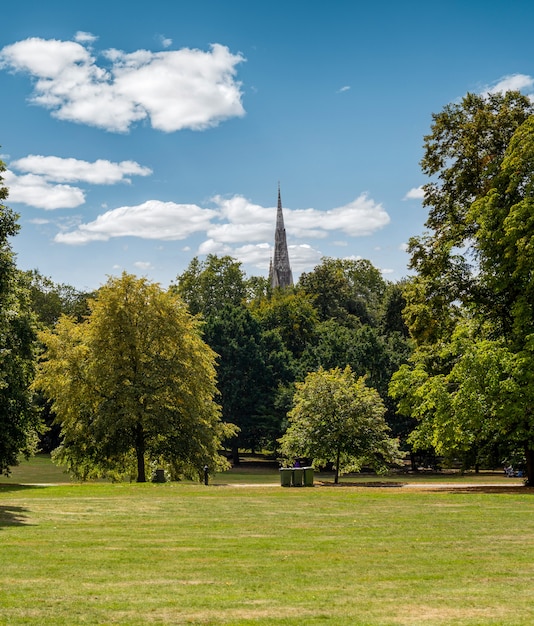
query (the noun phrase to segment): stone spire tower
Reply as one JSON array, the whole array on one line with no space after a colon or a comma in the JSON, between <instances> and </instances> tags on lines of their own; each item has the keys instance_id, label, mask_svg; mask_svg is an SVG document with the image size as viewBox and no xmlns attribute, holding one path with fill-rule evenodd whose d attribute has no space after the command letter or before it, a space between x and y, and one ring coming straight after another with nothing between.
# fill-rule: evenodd
<instances>
[{"instance_id":1,"label":"stone spire tower","mask_svg":"<svg viewBox=\"0 0 534 626\"><path fill-rule=\"evenodd\" d=\"M282 207L280 189L280 185L278 185L278 203L276 225L275 235L274 252L270 267L269 276L270 283L273 288L278 287L282 288L290 286L293 286L293 279L289 259Z\"/></svg>"}]
</instances>

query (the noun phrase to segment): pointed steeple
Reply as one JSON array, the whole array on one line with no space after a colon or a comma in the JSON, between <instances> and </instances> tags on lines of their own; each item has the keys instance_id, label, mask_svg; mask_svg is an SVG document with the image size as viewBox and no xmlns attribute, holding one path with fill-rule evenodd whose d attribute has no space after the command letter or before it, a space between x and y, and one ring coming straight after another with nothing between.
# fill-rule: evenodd
<instances>
[{"instance_id":1,"label":"pointed steeple","mask_svg":"<svg viewBox=\"0 0 534 626\"><path fill-rule=\"evenodd\" d=\"M274 251L269 274L270 283L273 288L278 287L284 288L293 285L293 279L289 259L282 207L280 189L280 184L278 184L278 202L276 223L275 236Z\"/></svg>"}]
</instances>

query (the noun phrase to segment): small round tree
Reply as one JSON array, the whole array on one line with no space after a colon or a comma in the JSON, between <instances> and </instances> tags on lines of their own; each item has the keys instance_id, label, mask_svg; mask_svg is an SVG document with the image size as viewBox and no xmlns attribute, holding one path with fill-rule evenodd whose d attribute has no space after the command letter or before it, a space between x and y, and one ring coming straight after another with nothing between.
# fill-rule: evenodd
<instances>
[{"instance_id":1,"label":"small round tree","mask_svg":"<svg viewBox=\"0 0 534 626\"><path fill-rule=\"evenodd\" d=\"M304 382L298 383L293 408L288 414L290 426L280 440L282 457L290 461L300 458L313 458L314 466L322 466L331 461L335 468L335 483L339 483L339 474L351 471L359 471L363 465L372 467L378 472L384 472L390 464L399 460L397 440L388 437L389 428L384 419L385 407L377 391L366 386L363 376L357 379L348 365L345 369L336 368L327 371L322 369L308 374Z\"/></svg>"}]
</instances>

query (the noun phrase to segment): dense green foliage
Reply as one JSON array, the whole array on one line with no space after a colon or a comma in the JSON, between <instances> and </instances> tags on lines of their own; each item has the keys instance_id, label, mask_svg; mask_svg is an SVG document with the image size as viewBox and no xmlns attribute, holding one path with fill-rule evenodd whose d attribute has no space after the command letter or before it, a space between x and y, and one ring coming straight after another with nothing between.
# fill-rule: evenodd
<instances>
[{"instance_id":1,"label":"dense green foliage","mask_svg":"<svg viewBox=\"0 0 534 626\"><path fill-rule=\"evenodd\" d=\"M38 270L24 271L24 276L28 284L30 305L36 317L40 328L52 329L62 315L71 316L81 322L89 313L88 301L94 294L79 291L70 285L54 283L51 278L43 276ZM41 416L43 428L39 436L39 450L46 452L51 452L60 445L60 426L54 421L55 417L50 408L50 404L40 391L35 390L34 401Z\"/></svg>"},{"instance_id":2,"label":"dense green foliage","mask_svg":"<svg viewBox=\"0 0 534 626\"><path fill-rule=\"evenodd\" d=\"M231 258L209 255L202 261L195 257L170 288L167 296L181 298L198 321L191 322L214 352L216 395L225 421L237 424L240 430L219 429L215 440L231 447L234 463L239 463L239 449L276 449L276 442L287 427L287 413L292 408L296 382L322 367L333 368L351 366L358 376L366 376L367 385L377 388L387 406L386 387L392 372L405 361L410 350L400 313L403 303L400 290L382 279L380 272L367 261L326 259L310 273L303 274L296 288L274 291L263 277L246 277L239 262ZM177 402L175 397L162 399L158 386L163 375L160 371L140 381L147 363L167 362L169 356L154 358L155 351L143 344L149 333L140 338L132 315L124 326L123 309L109 297L110 283L96 294L85 294L67 285L59 285L35 270L23 274L28 290L18 289L38 318L46 353L35 389L35 401L48 428L40 442L42 449L55 450L54 456L78 476L133 472L135 465L139 480L144 480L148 461L174 463L174 470L190 472L204 463L199 452L181 450L182 465L161 441L168 441L174 418L159 419L140 407L148 394L158 398L162 413ZM182 380L195 380L195 358L187 356L180 374ZM388 407L387 416L396 433L406 434L393 413ZM30 368L24 384L31 382L35 360L33 353L27 364ZM214 468L218 462L212 448L204 461ZM128 304L142 311L144 306L128 294ZM177 435L171 447L180 448ZM169 377L179 375L169 367Z\"/></svg>"},{"instance_id":3,"label":"dense green foliage","mask_svg":"<svg viewBox=\"0 0 534 626\"><path fill-rule=\"evenodd\" d=\"M230 442L234 464L239 462L238 448L257 449L262 446L274 451L275 443L287 426L287 413L292 407L295 382L304 380L307 374L322 368L345 368L348 364L358 376L366 376L366 385L377 388L386 404L388 420L398 434L406 436L407 432L391 409L387 388L391 375L408 357L410 350L401 311L404 303L401 290L386 282L370 262L326 259L309 274L303 274L295 288L273 289L260 278L246 278L238 262L228 257L209 255L204 262L194 259L172 288L182 295L193 313L202 316L204 338L217 355L217 383L224 419L240 426L239 436Z\"/></svg>"},{"instance_id":4,"label":"dense green foliage","mask_svg":"<svg viewBox=\"0 0 534 626\"><path fill-rule=\"evenodd\" d=\"M261 325L247 306L247 297L253 295L262 299L267 293L265 282L259 279L246 279L240 263L230 257L209 256L202 263L195 257L171 289L182 296L191 311L205 322L202 327L204 339L217 354L217 377L218 399L221 404L223 419L230 421L239 427L238 435L225 443L231 447L233 463L239 465L239 448L260 449L264 446L271 447L281 433L283 414L277 407L278 386L292 379L292 356L280 337L279 328Z\"/></svg>"},{"instance_id":5,"label":"dense green foliage","mask_svg":"<svg viewBox=\"0 0 534 626\"><path fill-rule=\"evenodd\" d=\"M29 288L32 307L40 323L49 328L53 326L63 314L74 317L79 321L89 314L88 301L95 294L82 292L69 285L55 283L48 277L42 276L38 270L24 272L29 282Z\"/></svg>"},{"instance_id":6,"label":"dense green foliage","mask_svg":"<svg viewBox=\"0 0 534 626\"><path fill-rule=\"evenodd\" d=\"M218 452L221 440L233 433L233 429L219 420L219 408L214 401L215 389L214 354L201 339L197 321L189 314L180 298L148 281L124 274L121 278L111 279L98 292L95 299L89 303L91 313L82 324L63 315L53 329L39 334L46 348L35 386L53 401L52 408L61 427L62 443L54 455L56 459L82 478L114 472L118 475L136 472L139 483L146 481L146 465L151 462L169 466L175 474L198 474L206 464L213 470L225 465Z\"/></svg>"},{"instance_id":7,"label":"dense green foliage","mask_svg":"<svg viewBox=\"0 0 534 626\"><path fill-rule=\"evenodd\" d=\"M318 314L312 297L302 292L290 289L284 290L276 289L270 296L253 300L250 304L251 312L265 330L278 332L286 347L296 359L300 358L307 347L316 340L316 329L318 322Z\"/></svg>"},{"instance_id":8,"label":"dense green foliage","mask_svg":"<svg viewBox=\"0 0 534 626\"><path fill-rule=\"evenodd\" d=\"M36 329L35 317L31 309L28 286L23 274L17 270L9 239L18 232L17 215L2 203L8 196L8 190L3 184L2 173L6 170L4 165L0 160L0 473L8 473L10 466L16 465L20 454L27 456L35 450L37 444L40 422L32 402L30 386L34 376L35 363Z\"/></svg>"},{"instance_id":9,"label":"dense green foliage","mask_svg":"<svg viewBox=\"0 0 534 626\"><path fill-rule=\"evenodd\" d=\"M208 316L204 330L204 337L206 341L217 354L217 384L220 394L223 419L237 425L240 429L237 437L233 438L231 442L233 460L234 464L239 464L239 448L257 450L273 442L280 433L280 417L274 407L277 386L291 378L290 363L291 356L284 347L277 333L265 333L246 307L226 305L221 308L220 313Z\"/></svg>"},{"instance_id":10,"label":"dense green foliage","mask_svg":"<svg viewBox=\"0 0 534 626\"><path fill-rule=\"evenodd\" d=\"M418 275L405 286L406 320L417 345L411 365L403 367L394 375L391 390L403 412L421 421L411 439L419 447L431 445L444 455L461 457L466 465L489 461L504 462L523 456L530 482L534 479L534 424L532 389L534 376L534 286L532 246L534 231L532 190L534 182L534 104L517 92L484 96L467 95L461 103L448 106L434 117L431 134L426 137L422 170L434 180L425 186L425 205L430 207L426 235L411 240L412 265Z\"/></svg>"},{"instance_id":11,"label":"dense green foliage","mask_svg":"<svg viewBox=\"0 0 534 626\"><path fill-rule=\"evenodd\" d=\"M229 256L194 259L167 292L131 277L111 280L93 299L67 285L57 285L37 271L19 273L7 240L18 231L17 216L1 204L0 212L0 472L17 462L18 453L31 453L40 426L33 406L39 404L47 425L55 416L62 427L62 442L55 456L81 476L137 465L138 479L143 480L147 460L174 465L175 472L190 472L206 464L215 468L219 462L215 448L221 443L232 448L234 462L239 463L239 449L273 448L288 426L287 415L296 416L303 386L326 372L353 372L361 392L378 393L385 420L405 451L436 454L469 467L506 462L524 463L531 483L534 478L534 277L534 103L517 92L469 95L434 115L430 133L425 138L422 170L429 177L423 203L429 210L426 233L409 241L413 277L390 284L369 261L326 258L289 289L273 289L264 277L246 277L239 262ZM34 398L29 390L34 373L36 320L42 328L47 357L40 370ZM336 466L351 466L340 451ZM0 202L8 197L0 176ZM50 436L42 445L56 446L58 437ZM214 396L220 404L224 422L220 422ZM239 425L239 431L223 425L225 421ZM325 460L323 452L311 456Z\"/></svg>"},{"instance_id":12,"label":"dense green foliage","mask_svg":"<svg viewBox=\"0 0 534 626\"><path fill-rule=\"evenodd\" d=\"M307 294L313 296L316 307L322 322L334 318L337 322L354 324L359 323L375 325L378 321L380 307L386 287L386 283L379 272L369 261L361 259L357 260L325 258L312 272L302 274L299 280L299 287Z\"/></svg>"},{"instance_id":13,"label":"dense green foliage","mask_svg":"<svg viewBox=\"0 0 534 626\"><path fill-rule=\"evenodd\" d=\"M177 277L177 283L170 288L176 291L188 306L190 312L195 315L200 314L205 318L219 311L220 307L226 304L238 306L244 302L247 291L244 273L239 262L228 256L220 257L210 254L201 262L198 257L194 257L185 271Z\"/></svg>"}]
</instances>

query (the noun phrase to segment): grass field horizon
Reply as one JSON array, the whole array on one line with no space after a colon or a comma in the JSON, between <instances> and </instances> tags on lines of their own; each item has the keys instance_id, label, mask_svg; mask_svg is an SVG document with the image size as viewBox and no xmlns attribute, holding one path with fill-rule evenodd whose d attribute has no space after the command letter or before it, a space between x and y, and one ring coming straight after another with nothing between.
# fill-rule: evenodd
<instances>
[{"instance_id":1,"label":"grass field horizon","mask_svg":"<svg viewBox=\"0 0 534 626\"><path fill-rule=\"evenodd\" d=\"M445 483L501 484L511 486L522 486L524 478L508 478L502 470L483 470L477 473L473 470L464 472L446 469L438 472L426 471L401 473L393 472L385 476L378 476L373 473L351 473L340 477L341 484L354 484L375 483L380 484ZM223 472L210 476L210 484L217 485L241 483L260 484L280 484L280 479L277 461L261 453L256 455L244 454L240 465ZM27 460L21 460L20 464L11 468L10 477L0 475L0 484L69 484L79 482L68 474L65 469L53 463L49 454L39 454ZM333 482L335 472L315 472L315 483L319 484Z\"/></svg>"},{"instance_id":2,"label":"grass field horizon","mask_svg":"<svg viewBox=\"0 0 534 626\"><path fill-rule=\"evenodd\" d=\"M249 478L231 483L228 477L207 487L198 483L134 484L88 483L32 486L10 478L0 484L0 624L78 625L87 624L316 625L493 625L528 626L534 622L533 592L534 492L503 481L496 489L379 489L342 483L341 488L272 488L279 476L273 471L265 483L252 484L252 471L233 475Z\"/></svg>"}]
</instances>

